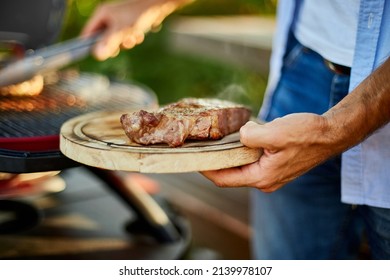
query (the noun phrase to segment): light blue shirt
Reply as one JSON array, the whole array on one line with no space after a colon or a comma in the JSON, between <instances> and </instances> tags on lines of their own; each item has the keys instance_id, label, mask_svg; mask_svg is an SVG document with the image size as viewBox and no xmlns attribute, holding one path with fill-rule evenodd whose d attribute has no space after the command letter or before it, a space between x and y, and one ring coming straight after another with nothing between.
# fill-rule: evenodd
<instances>
[{"instance_id":1,"label":"light blue shirt","mask_svg":"<svg viewBox=\"0 0 390 280\"><path fill-rule=\"evenodd\" d=\"M376 132L360 144L345 152L342 156L342 201L348 203L390 208L390 123ZM360 0L359 20L356 37L356 43L350 81L350 91L365 79L376 68L390 56L390 1L382 0ZM281 67L289 30L293 28L295 17L303 0L278 0L278 11L277 30L273 45L273 53L271 57L271 65L267 91L259 116L263 119L269 109L272 92L280 76Z\"/></svg>"}]
</instances>

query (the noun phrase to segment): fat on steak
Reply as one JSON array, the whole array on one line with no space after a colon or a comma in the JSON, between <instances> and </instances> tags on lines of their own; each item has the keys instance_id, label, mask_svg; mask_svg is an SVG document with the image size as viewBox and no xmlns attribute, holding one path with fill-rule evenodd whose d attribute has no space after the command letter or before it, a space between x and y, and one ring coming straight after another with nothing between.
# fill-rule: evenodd
<instances>
[{"instance_id":1,"label":"fat on steak","mask_svg":"<svg viewBox=\"0 0 390 280\"><path fill-rule=\"evenodd\" d=\"M187 139L196 140L215 140L220 139L227 135L237 131L250 119L251 114L251 110L245 106L228 101L217 99L185 98L177 102L166 105L155 112L148 112L144 110L122 115L120 121L125 132L130 141L143 145L147 145L161 143L165 143L172 147L182 146Z\"/></svg>"}]
</instances>

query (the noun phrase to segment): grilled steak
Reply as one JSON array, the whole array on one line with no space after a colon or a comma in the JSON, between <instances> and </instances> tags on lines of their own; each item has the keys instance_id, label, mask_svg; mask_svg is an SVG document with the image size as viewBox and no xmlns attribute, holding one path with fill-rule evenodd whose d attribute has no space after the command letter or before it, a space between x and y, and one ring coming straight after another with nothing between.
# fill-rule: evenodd
<instances>
[{"instance_id":1,"label":"grilled steak","mask_svg":"<svg viewBox=\"0 0 390 280\"><path fill-rule=\"evenodd\" d=\"M207 99L185 98L175 103L169 104L161 108L156 112L148 112L143 110L136 112L122 115L120 119L123 128L126 134L131 141L139 144L146 145L160 143L165 143L172 147L177 147L183 145L186 139L201 140L206 140L210 139L215 140L220 139L226 135L237 131L249 120L251 113L250 109L241 105L227 101L216 99Z\"/></svg>"}]
</instances>

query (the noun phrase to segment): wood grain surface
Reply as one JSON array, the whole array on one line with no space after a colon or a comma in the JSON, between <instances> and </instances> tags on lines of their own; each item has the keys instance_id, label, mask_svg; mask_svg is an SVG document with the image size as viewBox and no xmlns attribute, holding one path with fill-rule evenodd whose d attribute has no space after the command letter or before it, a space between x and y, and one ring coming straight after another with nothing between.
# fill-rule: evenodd
<instances>
[{"instance_id":1,"label":"wood grain surface","mask_svg":"<svg viewBox=\"0 0 390 280\"><path fill-rule=\"evenodd\" d=\"M181 147L172 148L166 145L153 145L143 146L129 141L122 128L119 119L124 112L113 112L105 111L87 114L72 119L63 124L60 134L60 150L66 156L78 162L91 166L112 170L132 171L144 173L173 173L190 172L220 169L243 165L254 162L261 156L262 150L247 148L240 143L238 132L215 141L195 141L187 142Z\"/></svg>"}]
</instances>

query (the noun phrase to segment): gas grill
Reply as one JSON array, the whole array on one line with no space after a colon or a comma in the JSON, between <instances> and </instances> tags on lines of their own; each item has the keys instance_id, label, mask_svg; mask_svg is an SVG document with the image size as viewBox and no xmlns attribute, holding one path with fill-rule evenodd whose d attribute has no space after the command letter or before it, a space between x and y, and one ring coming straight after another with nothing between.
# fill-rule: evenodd
<instances>
[{"instance_id":1,"label":"gas grill","mask_svg":"<svg viewBox=\"0 0 390 280\"><path fill-rule=\"evenodd\" d=\"M137 84L112 81L101 75L89 73L83 73L70 70L52 74L40 95L33 97L0 97L0 173L26 173L63 170L81 165L64 156L59 150L59 133L62 124L70 118L94 111L112 111L125 113L131 110L157 108L157 99L154 93L146 87ZM146 232L161 244L188 244L188 225L181 222L174 217L170 217L167 210L155 204L148 194L134 190L137 186L129 186L117 172L92 167L83 166L107 185L108 189L116 195L129 209L137 217L135 223L127 229L130 235L132 230ZM10 204L10 211L16 211L20 217L21 209L26 209L31 217L31 208L21 203L20 208L16 207L11 198L3 199L0 194L0 213ZM12 229L0 225L0 236L5 233L9 234ZM169 219L162 223L156 222L155 216L164 215Z\"/></svg>"},{"instance_id":2,"label":"gas grill","mask_svg":"<svg viewBox=\"0 0 390 280\"><path fill-rule=\"evenodd\" d=\"M33 172L53 170L53 164L58 163L58 168L62 166L68 167L75 164L63 156L59 151L59 133L62 123L73 117L93 111L106 110L121 110L125 111L130 109L154 107L158 104L155 95L149 90L143 86L110 81L102 75L87 73L79 73L75 71L67 71L62 73L55 74L57 77L50 77L53 81L46 86L40 95L33 97L0 97L0 155L4 160L0 160L0 171L15 173ZM39 163L34 158L40 158ZM54 162L53 157L59 159Z\"/></svg>"},{"instance_id":3,"label":"gas grill","mask_svg":"<svg viewBox=\"0 0 390 280\"><path fill-rule=\"evenodd\" d=\"M123 252L122 258L170 258L169 248L176 248L174 255L179 258L189 244L189 228L186 222L152 197L135 184L132 185L123 178L121 173L82 165L67 158L59 151L59 137L61 125L71 118L91 112L102 111L128 112L130 110L155 108L158 100L152 91L141 85L109 80L106 76L69 70L65 71L57 71L86 56L95 42L99 39L99 34L86 38L78 38L54 45L60 33L67 4L66 0L7 0L2 2L0 13L0 47L6 46L6 55L0 56L0 86L6 86L28 80L37 74L45 76L45 87L39 95L28 97L0 95L0 240L0 259L5 245L9 258L45 258L45 255L34 255L33 249L38 247L35 242L37 237L41 237L44 247L49 239L54 239L53 232L37 229L41 219L40 211L21 193L16 197L2 192L7 176L24 173L35 175L41 173L61 172L76 166L88 170L106 186L109 194L114 194L120 201L116 204L110 196L102 200L96 197L96 188L90 188L79 202L77 197L70 199L72 203L61 205L45 214L54 215L62 211L70 212L82 209L91 216L102 220L109 237L113 234L117 236L120 229L115 231L114 226L130 217L134 217L126 228L124 240L141 233L157 242L154 246L158 251L132 243L127 246L131 249ZM72 185L65 189L62 200L72 195ZM85 235L84 231L76 230L76 242ZM74 244L70 238L70 244L63 246L67 252ZM14 220L3 222L4 217L15 217ZM108 255L116 258L119 256L108 250ZM58 235L61 245L66 237ZM74 258L81 257L78 251L73 254ZM23 239L27 241L27 246L21 247ZM14 253L26 251L29 256ZM95 257L87 254L82 257L91 258ZM104 244L99 239L99 249ZM97 232L99 238L105 233ZM64 258L73 258L67 254ZM107 218L109 212L113 217ZM16 235L12 240L11 234Z\"/></svg>"}]
</instances>

